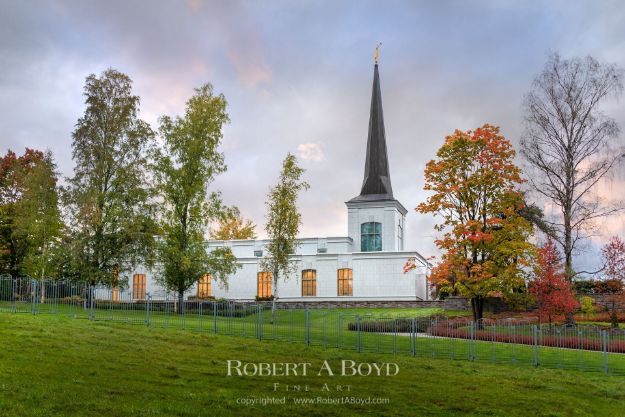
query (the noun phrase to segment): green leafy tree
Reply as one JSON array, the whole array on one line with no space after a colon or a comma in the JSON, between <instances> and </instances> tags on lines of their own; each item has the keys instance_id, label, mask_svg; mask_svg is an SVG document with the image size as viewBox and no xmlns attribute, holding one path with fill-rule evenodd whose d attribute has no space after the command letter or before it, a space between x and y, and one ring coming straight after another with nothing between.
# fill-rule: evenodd
<instances>
[{"instance_id":1,"label":"green leafy tree","mask_svg":"<svg viewBox=\"0 0 625 417\"><path fill-rule=\"evenodd\" d=\"M42 163L45 154L40 151L27 148L22 156L18 156L10 149L0 160L0 272L15 275L22 273L23 261L28 249L28 243L27 236L17 231L16 220L20 217L19 205L27 188L26 179L34 169Z\"/></svg>"},{"instance_id":2,"label":"green leafy tree","mask_svg":"<svg viewBox=\"0 0 625 417\"><path fill-rule=\"evenodd\" d=\"M250 220L246 220L242 218L239 210L236 206L225 210L218 220L215 228L210 230L210 238L216 240L254 239L256 239L255 229L256 225Z\"/></svg>"},{"instance_id":3,"label":"green leafy tree","mask_svg":"<svg viewBox=\"0 0 625 417\"><path fill-rule=\"evenodd\" d=\"M300 179L305 170L298 166L296 157L289 153L284 160L278 184L270 190L266 203L267 209L267 223L265 227L270 242L266 246L267 256L261 260L261 268L272 273L272 321L275 315L278 284L281 275L286 281L296 269L296 265L290 257L295 251L299 244L297 237L301 223L301 216L297 207L297 199L300 192L309 188L308 183Z\"/></svg>"},{"instance_id":4,"label":"green leafy tree","mask_svg":"<svg viewBox=\"0 0 625 417\"><path fill-rule=\"evenodd\" d=\"M20 199L16 204L18 216L14 220L14 233L27 243L21 268L22 273L41 279L47 276L56 275L55 258L60 246L60 240L64 226L60 216L56 166L53 160L52 153L47 151L40 162L33 167L24 179L24 190Z\"/></svg>"},{"instance_id":5,"label":"green leafy tree","mask_svg":"<svg viewBox=\"0 0 625 417\"><path fill-rule=\"evenodd\" d=\"M77 122L73 135L73 159L75 163L74 174L69 180L69 186L66 194L69 211L72 215L71 227L72 239L72 259L81 278L92 283L105 282L117 285L117 281L140 262L150 263L150 255L156 231L153 215L153 207L150 203L150 190L147 153L154 143L154 134L148 124L138 118L140 97L132 94L132 81L128 76L113 69L108 69L99 78L92 74L87 77L84 92L86 99L85 113Z\"/></svg>"},{"instance_id":6,"label":"green leafy tree","mask_svg":"<svg viewBox=\"0 0 625 417\"><path fill-rule=\"evenodd\" d=\"M158 192L163 201L160 207L160 218L162 234L157 251L159 266L156 277L158 282L166 288L177 293L179 298L179 309L181 309L184 293L205 274L210 274L225 286L229 275L235 273L238 266L236 259L229 248L217 248L209 252L206 245L206 231L211 220L224 214L219 193L208 193L208 188L216 176L226 170L223 154L217 151L222 139L222 127L229 120L226 110L227 102L223 95L215 95L209 83L195 90L194 96L187 101L184 116L173 119L167 116L161 117L160 134L164 142L163 149L157 152L155 170Z\"/></svg>"}]
</instances>

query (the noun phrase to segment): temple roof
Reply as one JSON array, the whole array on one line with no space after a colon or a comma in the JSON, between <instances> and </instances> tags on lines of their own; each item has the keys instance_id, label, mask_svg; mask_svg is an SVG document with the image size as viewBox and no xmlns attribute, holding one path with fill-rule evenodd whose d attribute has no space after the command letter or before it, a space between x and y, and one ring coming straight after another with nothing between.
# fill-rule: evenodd
<instances>
[{"instance_id":1,"label":"temple roof","mask_svg":"<svg viewBox=\"0 0 625 417\"><path fill-rule=\"evenodd\" d=\"M364 177L360 194L349 202L367 201L394 200L391 183L387 153L380 85L378 66L376 62L374 69L374 74L370 114L366 156Z\"/></svg>"}]
</instances>

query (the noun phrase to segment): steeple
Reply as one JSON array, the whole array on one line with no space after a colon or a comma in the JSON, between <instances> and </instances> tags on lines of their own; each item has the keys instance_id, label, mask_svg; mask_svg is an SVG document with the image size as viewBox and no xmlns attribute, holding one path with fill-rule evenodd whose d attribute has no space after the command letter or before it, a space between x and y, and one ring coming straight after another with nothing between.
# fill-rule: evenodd
<instances>
[{"instance_id":1,"label":"steeple","mask_svg":"<svg viewBox=\"0 0 625 417\"><path fill-rule=\"evenodd\" d=\"M369 201L394 200L393 195L390 177L386 145L380 85L378 66L378 52L376 47L376 62L374 68L374 74L370 114L366 156L364 177L360 194L359 196L352 199L351 201Z\"/></svg>"}]
</instances>

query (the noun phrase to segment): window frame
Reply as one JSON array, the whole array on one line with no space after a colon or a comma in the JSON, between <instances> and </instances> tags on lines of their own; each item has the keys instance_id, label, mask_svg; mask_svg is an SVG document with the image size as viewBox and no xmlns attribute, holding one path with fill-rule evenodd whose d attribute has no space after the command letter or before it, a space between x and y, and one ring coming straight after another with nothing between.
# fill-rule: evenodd
<instances>
[{"instance_id":1,"label":"window frame","mask_svg":"<svg viewBox=\"0 0 625 417\"><path fill-rule=\"evenodd\" d=\"M203 274L198 281L197 294L197 298L202 299L207 299L213 297L212 292L212 274Z\"/></svg>"},{"instance_id":2,"label":"window frame","mask_svg":"<svg viewBox=\"0 0 625 417\"><path fill-rule=\"evenodd\" d=\"M360 235L361 245L361 252L378 252L382 251L382 223L373 221L374 222L369 222L361 223ZM373 225L373 232L369 229Z\"/></svg>"},{"instance_id":3,"label":"window frame","mask_svg":"<svg viewBox=\"0 0 625 417\"><path fill-rule=\"evenodd\" d=\"M353 268L341 268L337 270L337 296L353 296ZM348 291L345 290L348 288Z\"/></svg>"},{"instance_id":4,"label":"window frame","mask_svg":"<svg viewBox=\"0 0 625 417\"><path fill-rule=\"evenodd\" d=\"M263 299L267 299L271 297L272 293L272 273L267 271L259 271L257 274L257 298Z\"/></svg>"},{"instance_id":5,"label":"window frame","mask_svg":"<svg viewBox=\"0 0 625 417\"><path fill-rule=\"evenodd\" d=\"M317 283L316 269L303 269L302 272L302 278L301 293L302 297L317 297L317 287L316 283Z\"/></svg>"},{"instance_id":6,"label":"window frame","mask_svg":"<svg viewBox=\"0 0 625 417\"><path fill-rule=\"evenodd\" d=\"M133 274L133 279L132 298L135 300L145 300L147 295L146 290L146 274L142 273Z\"/></svg>"}]
</instances>

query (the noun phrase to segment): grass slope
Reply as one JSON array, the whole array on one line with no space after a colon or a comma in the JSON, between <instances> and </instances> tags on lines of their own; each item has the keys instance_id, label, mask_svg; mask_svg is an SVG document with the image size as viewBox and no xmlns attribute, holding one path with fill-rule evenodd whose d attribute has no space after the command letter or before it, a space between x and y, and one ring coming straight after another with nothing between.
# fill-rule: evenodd
<instances>
[{"instance_id":1,"label":"grass slope","mask_svg":"<svg viewBox=\"0 0 625 417\"><path fill-rule=\"evenodd\" d=\"M567 370L538 369L447 360L327 350L282 342L263 341L195 332L68 319L60 316L34 316L23 314L0 314L0 416L293 416L349 416L353 415L416 416L478 415L483 416L618 416L625 408L625 378ZM392 361L400 365L400 374L393 377L255 377L226 377L227 359L270 362L312 362L315 369L326 359L335 366L343 359L372 362ZM388 397L391 403L380 405L295 405L290 400L295 397L339 397L345 395L337 392L324 393L319 390L324 382L353 386L349 397ZM236 397L287 397L286 405L246 406L235 404ZM310 385L310 393L272 392L274 382L292 385Z\"/></svg>"}]
</instances>

